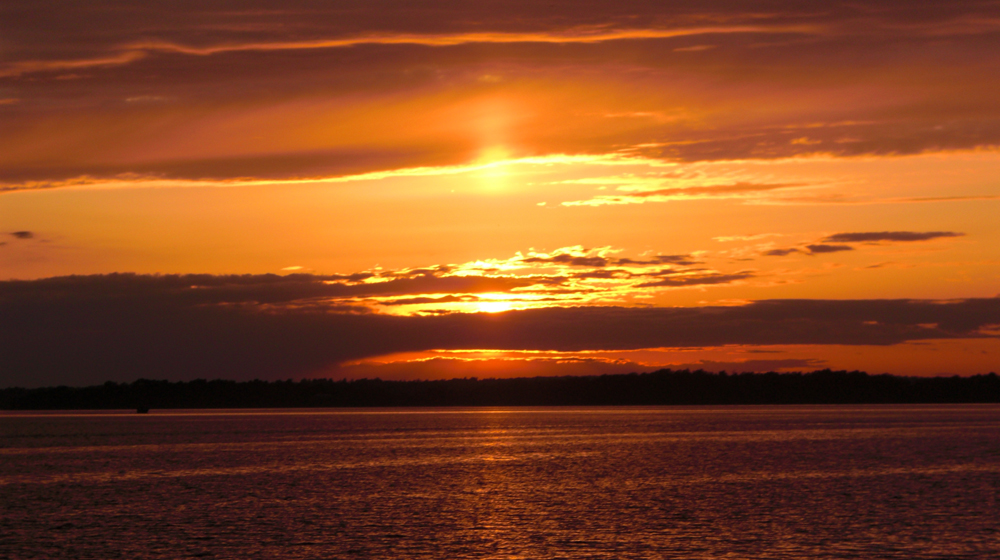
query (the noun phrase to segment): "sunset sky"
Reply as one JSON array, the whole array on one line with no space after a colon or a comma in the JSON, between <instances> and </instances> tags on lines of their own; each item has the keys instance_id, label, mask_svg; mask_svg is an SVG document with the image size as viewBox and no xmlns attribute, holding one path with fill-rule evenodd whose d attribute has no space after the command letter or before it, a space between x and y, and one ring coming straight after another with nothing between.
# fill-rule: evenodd
<instances>
[{"instance_id":1,"label":"sunset sky","mask_svg":"<svg viewBox=\"0 0 1000 560\"><path fill-rule=\"evenodd\" d=\"M1000 369L1000 1L767 2L691 1L668 2L353 2L90 2L7 0L0 5L0 356L0 386L81 385L137 379L364 377L415 379L618 373L669 368L739 371L842 369L911 375L976 374Z\"/></svg>"}]
</instances>

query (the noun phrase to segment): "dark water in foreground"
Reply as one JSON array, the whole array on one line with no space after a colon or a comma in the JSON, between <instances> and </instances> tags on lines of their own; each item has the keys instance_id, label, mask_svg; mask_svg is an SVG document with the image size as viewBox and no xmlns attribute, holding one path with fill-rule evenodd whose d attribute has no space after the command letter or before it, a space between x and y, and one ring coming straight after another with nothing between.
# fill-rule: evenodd
<instances>
[{"instance_id":1,"label":"dark water in foreground","mask_svg":"<svg viewBox=\"0 0 1000 560\"><path fill-rule=\"evenodd\" d=\"M153 412L149 414L0 414L0 557L5 558L794 558L1000 558L1000 406L953 406L609 408L577 409Z\"/></svg>"}]
</instances>

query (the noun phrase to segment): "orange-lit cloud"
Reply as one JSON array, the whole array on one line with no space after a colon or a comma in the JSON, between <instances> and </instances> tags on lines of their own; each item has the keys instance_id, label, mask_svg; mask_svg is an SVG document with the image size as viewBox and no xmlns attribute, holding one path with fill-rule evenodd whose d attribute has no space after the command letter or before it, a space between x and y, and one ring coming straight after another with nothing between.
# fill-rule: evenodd
<instances>
[{"instance_id":1,"label":"orange-lit cloud","mask_svg":"<svg viewBox=\"0 0 1000 560\"><path fill-rule=\"evenodd\" d=\"M718 0L602 3L556 2L319 4L294 0L220 8L152 0L123 9L101 0L90 2L7 0L0 9L0 312L4 357L16 353L18 383L103 382L99 375L174 375L282 377L322 374L478 375L617 372L661 367L774 368L842 367L928 374L946 370L949 356L963 375L987 369L994 359L1000 279L1000 103L1000 7L991 2L771 2L765 8Z\"/></svg>"},{"instance_id":2,"label":"orange-lit cloud","mask_svg":"<svg viewBox=\"0 0 1000 560\"><path fill-rule=\"evenodd\" d=\"M940 6L889 3L875 11L845 4L818 8L793 2L763 13L720 2L655 8L642 2L589 8L557 3L543 6L513 3L500 12L477 6L433 9L408 6L398 18L375 7L298 7L295 2L270 10L192 10L177 16L156 1L126 13L68 4L45 14L29 5L6 20L7 54L0 76L0 99L19 101L0 105L6 135L0 141L0 181L11 184L57 183L82 177L109 178L128 173L185 179L304 178L467 163L493 148L515 155L632 153L666 161L709 161L820 156L898 155L994 147L1000 144L1000 115L994 102L996 57L989 45L999 17L989 5L961 2ZM55 13L64 14L74 31L55 43L47 33Z\"/></svg>"}]
</instances>

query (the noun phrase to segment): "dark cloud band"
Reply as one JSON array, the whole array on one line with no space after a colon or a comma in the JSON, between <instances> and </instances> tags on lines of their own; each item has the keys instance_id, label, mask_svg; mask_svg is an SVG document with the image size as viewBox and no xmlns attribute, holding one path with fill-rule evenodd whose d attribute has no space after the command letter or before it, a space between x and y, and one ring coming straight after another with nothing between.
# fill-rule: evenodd
<instances>
[{"instance_id":1,"label":"dark cloud band","mask_svg":"<svg viewBox=\"0 0 1000 560\"><path fill-rule=\"evenodd\" d=\"M199 277L204 289L190 288L192 277L123 276L117 275L0 282L0 386L76 385L148 377L175 379L209 378L272 379L316 374L345 361L404 351L482 348L569 351L728 345L812 344L889 345L914 340L989 336L985 330L1000 323L1000 298L937 302L914 300L769 300L733 307L666 308L582 307L536 309L495 314L454 314L406 317L354 312L342 307L297 305L300 297L314 297L310 288L322 282L306 275L289 276ZM262 306L248 302L281 302L285 304Z\"/></svg>"}]
</instances>

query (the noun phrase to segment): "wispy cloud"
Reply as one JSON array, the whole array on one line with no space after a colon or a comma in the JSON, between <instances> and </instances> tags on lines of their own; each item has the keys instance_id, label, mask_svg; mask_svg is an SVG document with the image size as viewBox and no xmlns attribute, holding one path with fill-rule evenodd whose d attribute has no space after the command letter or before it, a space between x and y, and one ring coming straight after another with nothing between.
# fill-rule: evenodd
<instances>
[{"instance_id":1,"label":"wispy cloud","mask_svg":"<svg viewBox=\"0 0 1000 560\"><path fill-rule=\"evenodd\" d=\"M846 245L818 244L809 244L804 247L812 254L821 254L848 251L854 250L854 247Z\"/></svg>"},{"instance_id":2,"label":"wispy cloud","mask_svg":"<svg viewBox=\"0 0 1000 560\"><path fill-rule=\"evenodd\" d=\"M688 273L672 275L662 279L650 282L646 282L638 285L638 287L681 287L702 286L722 284L729 284L755 277L754 271L742 271L737 273L727 274L723 274L715 272L710 272L706 273L700 272Z\"/></svg>"},{"instance_id":3,"label":"wispy cloud","mask_svg":"<svg viewBox=\"0 0 1000 560\"><path fill-rule=\"evenodd\" d=\"M856 232L838 233L825 237L822 241L838 243L879 242L908 242L925 241L942 238L951 238L964 236L964 233L945 231L915 232L911 231L883 231L881 232Z\"/></svg>"},{"instance_id":4,"label":"wispy cloud","mask_svg":"<svg viewBox=\"0 0 1000 560\"><path fill-rule=\"evenodd\" d=\"M704 186L696 186L620 192L620 194L604 195L599 195L587 200L569 201L561 203L565 206L596 206L607 205L640 204L647 202L662 202L711 198L712 199L746 199L760 196L760 194L781 189L791 189L811 186L800 183L759 183L742 182L729 184Z\"/></svg>"},{"instance_id":5,"label":"wispy cloud","mask_svg":"<svg viewBox=\"0 0 1000 560\"><path fill-rule=\"evenodd\" d=\"M796 253L803 252L798 248L780 248L778 249L773 249L767 250L762 253L763 256L785 256Z\"/></svg>"},{"instance_id":6,"label":"wispy cloud","mask_svg":"<svg viewBox=\"0 0 1000 560\"><path fill-rule=\"evenodd\" d=\"M772 233L763 233L765 234L760 234L736 236L721 236L712 238L715 241L722 242L747 241L753 241L770 237L778 237L782 234Z\"/></svg>"},{"instance_id":7,"label":"wispy cloud","mask_svg":"<svg viewBox=\"0 0 1000 560\"><path fill-rule=\"evenodd\" d=\"M611 29L587 27L545 32L476 32L440 34L376 33L350 37L292 41L275 41L232 43L204 46L197 46L167 41L142 41L119 46L114 52L96 58L61 60L28 60L12 62L0 68L0 77L9 77L40 72L49 72L124 65L140 60L154 53L164 53L194 56L209 56L218 54L241 52L295 51L323 49L339 49L367 45L415 45L431 47L445 47L469 44L504 44L527 43L556 44L588 44L616 41L667 39L702 35L768 33L812 34L818 31L818 27L803 25L732 25L668 29L636 28Z\"/></svg>"},{"instance_id":8,"label":"wispy cloud","mask_svg":"<svg viewBox=\"0 0 1000 560\"><path fill-rule=\"evenodd\" d=\"M311 184L334 184L376 181L397 178L445 177L503 170L514 167L523 166L583 165L600 167L631 166L639 165L654 168L670 166L668 162L617 153L603 154L556 154L509 158L493 161L448 165L403 167L358 173L289 178L235 177L228 179L200 179L166 178L156 174L123 173L108 177L83 175L64 180L48 181L0 182L0 193L12 191L63 188L156 188L169 187L174 188L239 187L269 185L278 187L283 186Z\"/></svg>"},{"instance_id":9,"label":"wispy cloud","mask_svg":"<svg viewBox=\"0 0 1000 560\"><path fill-rule=\"evenodd\" d=\"M815 255L851 251L857 248L852 244L913 243L938 239L963 237L965 233L946 231L930 231L926 232L912 231L883 231L879 232L849 232L837 233L825 236L817 242L803 244L797 247L778 248L761 251L761 256L786 256L797 253Z\"/></svg>"}]
</instances>

